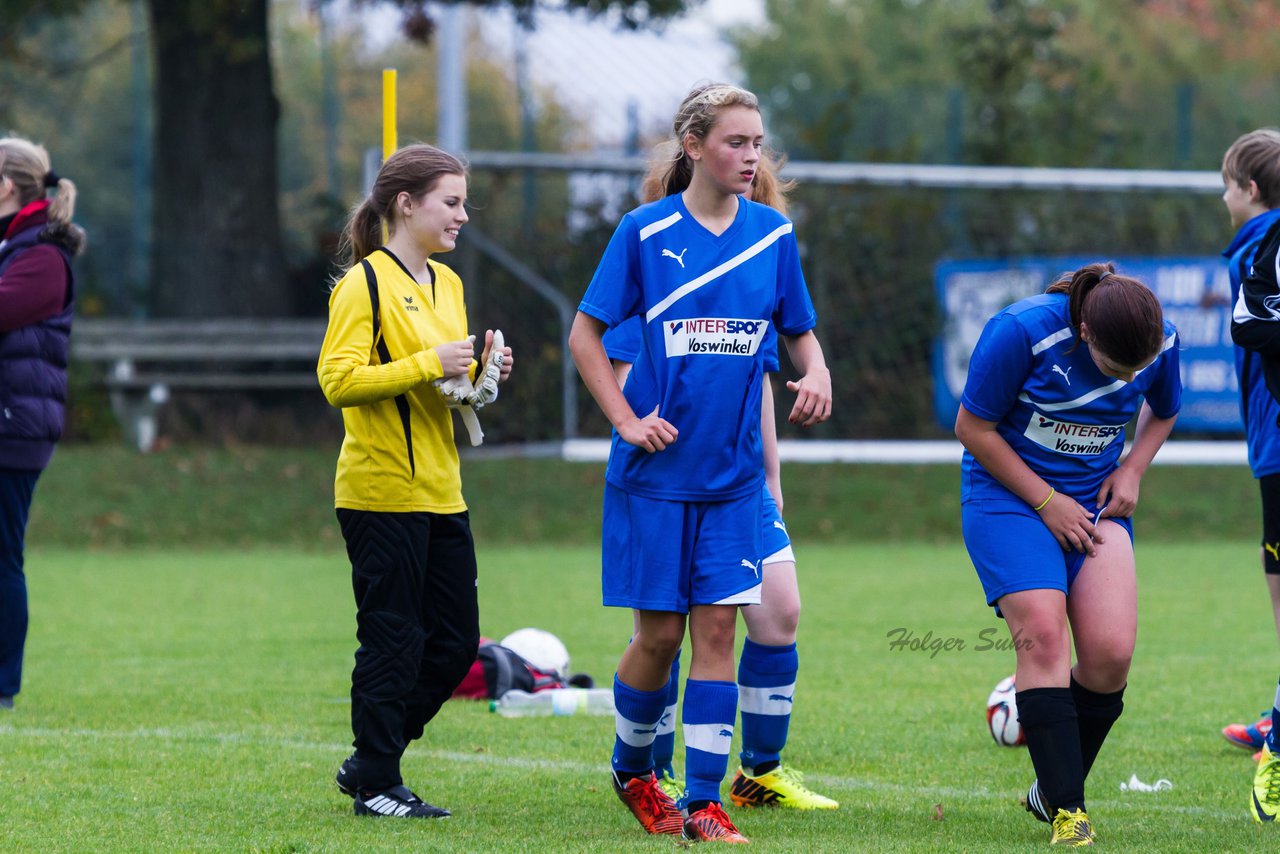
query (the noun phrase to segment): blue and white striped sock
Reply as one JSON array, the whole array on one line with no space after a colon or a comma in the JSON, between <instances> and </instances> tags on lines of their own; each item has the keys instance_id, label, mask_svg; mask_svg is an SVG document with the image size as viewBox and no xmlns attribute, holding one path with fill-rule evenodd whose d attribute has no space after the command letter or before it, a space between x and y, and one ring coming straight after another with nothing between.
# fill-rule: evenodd
<instances>
[{"instance_id":1,"label":"blue and white striped sock","mask_svg":"<svg viewBox=\"0 0 1280 854\"><path fill-rule=\"evenodd\" d=\"M657 734L653 744L653 762L656 773L665 773L669 776L674 777L673 761L675 745L675 736L679 695L680 667L680 651L678 650L671 666L670 678L666 690L666 708L660 720Z\"/></svg>"},{"instance_id":2,"label":"blue and white striped sock","mask_svg":"<svg viewBox=\"0 0 1280 854\"><path fill-rule=\"evenodd\" d=\"M753 769L765 763L777 763L787 740L798 669L798 655L795 643L784 646L768 646L755 643L748 637L744 643L738 670L739 693L742 718L742 744L741 759L744 769Z\"/></svg>"},{"instance_id":3,"label":"blue and white striped sock","mask_svg":"<svg viewBox=\"0 0 1280 854\"><path fill-rule=\"evenodd\" d=\"M615 674L614 687L615 711L615 743L611 763L614 771L626 774L644 774L653 768L653 743L666 702L666 687L655 691L640 691L623 684Z\"/></svg>"},{"instance_id":4,"label":"blue and white striped sock","mask_svg":"<svg viewBox=\"0 0 1280 854\"><path fill-rule=\"evenodd\" d=\"M693 801L721 802L720 787L726 773L737 709L738 688L734 682L688 679L682 713L683 730L686 754L686 793L681 802L682 807Z\"/></svg>"}]
</instances>

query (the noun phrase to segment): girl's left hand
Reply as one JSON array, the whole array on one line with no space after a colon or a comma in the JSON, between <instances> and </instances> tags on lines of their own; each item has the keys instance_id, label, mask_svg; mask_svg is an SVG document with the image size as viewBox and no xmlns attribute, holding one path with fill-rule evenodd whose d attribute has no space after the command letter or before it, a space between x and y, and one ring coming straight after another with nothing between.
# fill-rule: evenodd
<instances>
[{"instance_id":1,"label":"girl's left hand","mask_svg":"<svg viewBox=\"0 0 1280 854\"><path fill-rule=\"evenodd\" d=\"M512 348L508 346L502 348L503 358L503 363L500 369L499 383L507 381L511 373L513 365L513 359ZM480 360L481 365L487 364L492 347L494 335L492 330L486 330L485 343L484 351Z\"/></svg>"},{"instance_id":2,"label":"girl's left hand","mask_svg":"<svg viewBox=\"0 0 1280 854\"><path fill-rule=\"evenodd\" d=\"M825 367L810 372L796 381L787 381L787 388L798 395L788 419L790 423L808 427L826 420L830 417L832 404L832 389L830 372Z\"/></svg>"},{"instance_id":3,"label":"girl's left hand","mask_svg":"<svg viewBox=\"0 0 1280 854\"><path fill-rule=\"evenodd\" d=\"M1120 466L1105 479L1098 493L1096 505L1103 510L1099 515L1099 519L1108 517L1123 518L1132 516L1138 502L1140 483L1140 475L1127 470L1124 466Z\"/></svg>"}]
</instances>

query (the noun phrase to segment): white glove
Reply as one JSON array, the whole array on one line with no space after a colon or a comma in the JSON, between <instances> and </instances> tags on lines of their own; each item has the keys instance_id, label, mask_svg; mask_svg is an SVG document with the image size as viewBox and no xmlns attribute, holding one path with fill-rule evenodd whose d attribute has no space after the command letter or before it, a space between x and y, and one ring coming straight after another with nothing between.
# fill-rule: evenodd
<instances>
[{"instance_id":1,"label":"white glove","mask_svg":"<svg viewBox=\"0 0 1280 854\"><path fill-rule=\"evenodd\" d=\"M467 396L467 400L475 409L479 409L497 399L499 391L498 386L505 357L504 350L505 346L502 331L495 328L488 358L482 370L478 375L478 387L473 387L472 393Z\"/></svg>"},{"instance_id":2,"label":"white glove","mask_svg":"<svg viewBox=\"0 0 1280 854\"><path fill-rule=\"evenodd\" d=\"M449 408L455 408L467 404L469 399L476 391L467 375L462 374L436 380L433 383Z\"/></svg>"}]
</instances>

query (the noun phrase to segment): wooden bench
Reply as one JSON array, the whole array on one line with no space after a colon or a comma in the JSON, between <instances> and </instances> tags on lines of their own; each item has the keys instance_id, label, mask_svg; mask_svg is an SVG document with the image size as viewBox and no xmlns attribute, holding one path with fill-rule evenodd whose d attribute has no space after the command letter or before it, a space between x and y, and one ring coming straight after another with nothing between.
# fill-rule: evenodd
<instances>
[{"instance_id":1,"label":"wooden bench","mask_svg":"<svg viewBox=\"0 0 1280 854\"><path fill-rule=\"evenodd\" d=\"M103 382L109 393L112 409L131 442L144 452L151 448L156 438L156 414L173 391L319 390L315 369L326 327L324 319L265 319L247 318L138 320L76 318L71 337L71 360L103 364Z\"/></svg>"}]
</instances>

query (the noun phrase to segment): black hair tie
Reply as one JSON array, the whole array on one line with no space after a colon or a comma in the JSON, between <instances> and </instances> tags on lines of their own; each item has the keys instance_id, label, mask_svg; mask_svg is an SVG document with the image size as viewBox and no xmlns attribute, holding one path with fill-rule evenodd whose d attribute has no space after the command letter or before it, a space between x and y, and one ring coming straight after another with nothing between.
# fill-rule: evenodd
<instances>
[{"instance_id":1,"label":"black hair tie","mask_svg":"<svg viewBox=\"0 0 1280 854\"><path fill-rule=\"evenodd\" d=\"M61 177L51 170L45 174L43 181L45 188L54 188L59 184Z\"/></svg>"}]
</instances>

